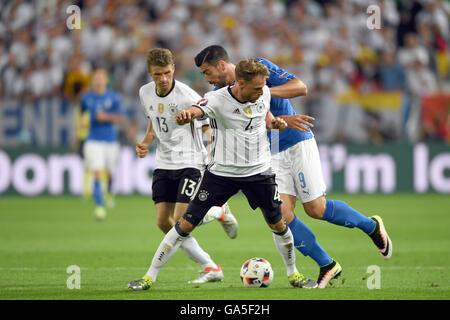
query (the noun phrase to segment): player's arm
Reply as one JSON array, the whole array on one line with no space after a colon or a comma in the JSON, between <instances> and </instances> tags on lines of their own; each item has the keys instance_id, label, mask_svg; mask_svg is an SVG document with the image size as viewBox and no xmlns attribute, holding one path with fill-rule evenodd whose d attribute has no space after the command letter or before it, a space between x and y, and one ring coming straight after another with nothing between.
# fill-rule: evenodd
<instances>
[{"instance_id":1,"label":"player's arm","mask_svg":"<svg viewBox=\"0 0 450 320\"><path fill-rule=\"evenodd\" d=\"M280 132L285 130L287 127L287 123L280 117L274 117L272 113L269 111L266 116L266 127L268 131L271 130L279 130Z\"/></svg>"},{"instance_id":2,"label":"player's arm","mask_svg":"<svg viewBox=\"0 0 450 320\"><path fill-rule=\"evenodd\" d=\"M137 143L136 146L136 152L140 158L144 158L146 156L149 147L156 138L156 134L154 130L153 131L152 121L150 120L148 125L147 128L146 133L141 143Z\"/></svg>"},{"instance_id":3,"label":"player's arm","mask_svg":"<svg viewBox=\"0 0 450 320\"><path fill-rule=\"evenodd\" d=\"M307 88L305 84L299 79L282 68L268 60L263 58L258 58L259 61L264 64L268 68L269 72L269 77L267 80L267 84L270 88L271 96L281 98L287 99L307 95Z\"/></svg>"},{"instance_id":4,"label":"player's arm","mask_svg":"<svg viewBox=\"0 0 450 320\"><path fill-rule=\"evenodd\" d=\"M96 111L96 118L97 122L106 123L121 123L125 121L125 118L123 114L119 113L109 113L105 111L101 110L100 109L97 113Z\"/></svg>"},{"instance_id":5,"label":"player's arm","mask_svg":"<svg viewBox=\"0 0 450 320\"><path fill-rule=\"evenodd\" d=\"M96 119L98 122L105 123L122 123L125 119L125 117L121 114L110 114L104 111L98 111L96 114Z\"/></svg>"},{"instance_id":6,"label":"player's arm","mask_svg":"<svg viewBox=\"0 0 450 320\"><path fill-rule=\"evenodd\" d=\"M281 98L285 98L287 99L296 97L305 96L307 93L307 86L300 80L296 78L294 78L281 85L274 86L270 88L271 96Z\"/></svg>"},{"instance_id":7,"label":"player's arm","mask_svg":"<svg viewBox=\"0 0 450 320\"><path fill-rule=\"evenodd\" d=\"M210 154L212 140L212 136L211 127L208 125L203 125L202 128L202 133L207 135L207 144L206 149L207 147L208 157Z\"/></svg>"},{"instance_id":8,"label":"player's arm","mask_svg":"<svg viewBox=\"0 0 450 320\"><path fill-rule=\"evenodd\" d=\"M204 113L202 109L197 106L192 105L188 108L183 110L180 110L175 116L175 120L179 125L183 125L192 121L193 120L204 116Z\"/></svg>"},{"instance_id":9,"label":"player's arm","mask_svg":"<svg viewBox=\"0 0 450 320\"><path fill-rule=\"evenodd\" d=\"M313 129L314 125L308 121L316 120L315 119L315 118L310 116L298 114L294 114L296 115L279 115L278 117L283 119L287 124L288 127L294 129L304 132L308 131L312 131L306 126L308 126Z\"/></svg>"},{"instance_id":10,"label":"player's arm","mask_svg":"<svg viewBox=\"0 0 450 320\"><path fill-rule=\"evenodd\" d=\"M119 96L115 96L113 100L113 112L107 112L103 110L101 110L97 111L96 116L96 120L99 122L107 123L106 122L117 124L121 123L125 121L125 111L122 106Z\"/></svg>"}]
</instances>

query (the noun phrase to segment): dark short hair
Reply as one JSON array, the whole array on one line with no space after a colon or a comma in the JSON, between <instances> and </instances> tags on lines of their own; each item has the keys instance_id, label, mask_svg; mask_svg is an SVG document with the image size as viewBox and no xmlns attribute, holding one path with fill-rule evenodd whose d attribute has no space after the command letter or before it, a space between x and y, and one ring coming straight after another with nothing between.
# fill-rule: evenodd
<instances>
[{"instance_id":1,"label":"dark short hair","mask_svg":"<svg viewBox=\"0 0 450 320\"><path fill-rule=\"evenodd\" d=\"M199 67L205 62L206 62L214 66L216 66L219 60L222 60L226 62L230 62L230 60L227 52L222 46L218 45L212 45L205 48L199 53L194 58L196 66Z\"/></svg>"}]
</instances>

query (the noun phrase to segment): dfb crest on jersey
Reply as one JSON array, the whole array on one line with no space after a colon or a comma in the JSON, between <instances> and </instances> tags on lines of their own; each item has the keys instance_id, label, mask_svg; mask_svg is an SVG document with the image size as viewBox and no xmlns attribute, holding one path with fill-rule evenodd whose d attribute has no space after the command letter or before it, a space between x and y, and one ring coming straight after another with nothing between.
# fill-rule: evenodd
<instances>
[{"instance_id":1,"label":"dfb crest on jersey","mask_svg":"<svg viewBox=\"0 0 450 320\"><path fill-rule=\"evenodd\" d=\"M158 103L158 109L159 113L164 113L164 104L162 103Z\"/></svg>"},{"instance_id":2,"label":"dfb crest on jersey","mask_svg":"<svg viewBox=\"0 0 450 320\"><path fill-rule=\"evenodd\" d=\"M256 109L258 113L263 113L265 108L264 104L261 100L261 102L258 102L256 106Z\"/></svg>"},{"instance_id":3,"label":"dfb crest on jersey","mask_svg":"<svg viewBox=\"0 0 450 320\"><path fill-rule=\"evenodd\" d=\"M170 103L169 106L169 112L171 115L175 115L178 111L178 106L174 103Z\"/></svg>"}]
</instances>

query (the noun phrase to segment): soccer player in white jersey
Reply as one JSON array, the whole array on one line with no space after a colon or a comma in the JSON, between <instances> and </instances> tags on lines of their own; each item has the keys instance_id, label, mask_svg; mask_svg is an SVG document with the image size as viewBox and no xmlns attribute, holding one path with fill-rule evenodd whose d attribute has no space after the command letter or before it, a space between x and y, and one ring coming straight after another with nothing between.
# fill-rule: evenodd
<instances>
[{"instance_id":1,"label":"soccer player in white jersey","mask_svg":"<svg viewBox=\"0 0 450 320\"><path fill-rule=\"evenodd\" d=\"M203 127L209 127L208 119L192 122L190 126L178 126L174 119L177 112L196 103L201 97L187 85L173 78L175 68L173 56L169 49L157 48L149 51L147 55L148 72L154 80L139 89L139 95L144 112L149 119L147 130L142 142L136 144L136 151L139 157L145 157L152 142L157 140L156 159L156 169L153 174L152 195L155 204L157 225L166 234L186 210L187 206L201 176L201 170L205 163L204 154L207 153L201 137ZM190 258L201 265L203 269L197 279L190 281L192 283L199 283L219 281L223 280L223 273L219 265L215 264L210 257L199 245L193 237L188 237L181 248ZM205 223L215 220L219 221L230 238L237 238L238 225L227 203L222 206L216 206L211 208L201 223Z\"/></svg>"},{"instance_id":2,"label":"soccer player in white jersey","mask_svg":"<svg viewBox=\"0 0 450 320\"><path fill-rule=\"evenodd\" d=\"M317 282L306 278L296 269L293 237L281 214L281 203L274 175L270 166L270 150L266 131L274 129L282 130L286 128L285 120L275 117L269 112L270 102L270 89L265 85L268 74L267 68L256 60L243 60L236 65L236 85L208 93L195 106L179 111L175 118L180 125L192 122L196 118L207 116L210 120L213 133L212 142L211 160L203 176L199 186L184 215L166 235L159 246L153 258L150 268L143 278L129 283L129 287L135 290L149 289L155 282L160 271L203 218L211 206L220 206L241 189L253 210L260 208L266 221L273 233L273 238L285 264L289 282L295 287L308 288L317 288Z\"/></svg>"},{"instance_id":3,"label":"soccer player in white jersey","mask_svg":"<svg viewBox=\"0 0 450 320\"><path fill-rule=\"evenodd\" d=\"M101 175L105 169L108 175L107 194L112 202L112 180L119 153L119 149L118 134L116 124L123 122L125 119L125 113L119 95L108 87L108 76L105 69L99 68L93 71L91 81L92 89L84 93L81 97L81 113L88 112L90 120L90 126L88 135L85 143L83 147L83 151L86 168L92 172L94 176L93 196L95 204L94 216L99 220L106 219L106 213L104 196L104 192L101 185Z\"/></svg>"},{"instance_id":4,"label":"soccer player in white jersey","mask_svg":"<svg viewBox=\"0 0 450 320\"><path fill-rule=\"evenodd\" d=\"M307 121L315 120L307 116L296 114L288 99L305 95L307 91L306 85L301 81L278 66L263 58L256 58L269 69L270 75L267 81L267 85L270 89L272 97L270 107L272 114L285 120L289 127L279 134L277 138L271 136L272 164L282 201L282 212L293 234L296 248L305 256L309 256L317 263L320 268L318 279L319 288L325 288L330 280L340 275L342 269L340 265L328 255L318 243L314 234L294 213L297 199L302 201L305 212L311 217L344 227L360 229L370 237L376 246L381 256L385 259L390 259L392 252L392 243L385 229L382 219L378 216L366 217L341 200L326 200L326 186L323 178L319 152L313 134L310 128L314 126ZM230 60L228 54L224 48L218 45L212 45L202 50L194 59L197 66L204 75L206 81L219 88L232 84L235 80L235 66Z\"/></svg>"}]
</instances>

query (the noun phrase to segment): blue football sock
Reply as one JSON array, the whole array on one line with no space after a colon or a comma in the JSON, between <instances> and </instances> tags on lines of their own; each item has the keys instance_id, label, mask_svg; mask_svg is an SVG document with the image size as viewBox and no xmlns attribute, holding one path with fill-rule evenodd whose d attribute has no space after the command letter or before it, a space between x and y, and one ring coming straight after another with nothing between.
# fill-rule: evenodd
<instances>
[{"instance_id":1,"label":"blue football sock","mask_svg":"<svg viewBox=\"0 0 450 320\"><path fill-rule=\"evenodd\" d=\"M94 188L93 193L94 201L97 207L98 206L103 206L103 195L100 181L101 180L95 179L94 184Z\"/></svg>"},{"instance_id":2,"label":"blue football sock","mask_svg":"<svg viewBox=\"0 0 450 320\"><path fill-rule=\"evenodd\" d=\"M339 200L326 200L326 207L324 215L322 219L334 224L351 228L355 227L360 229L368 234L372 232L375 228L376 224L373 220L363 215L357 211L352 208L344 202Z\"/></svg>"},{"instance_id":3,"label":"blue football sock","mask_svg":"<svg viewBox=\"0 0 450 320\"><path fill-rule=\"evenodd\" d=\"M309 256L321 267L328 264L332 262L332 258L328 256L328 255L318 243L314 234L296 215L293 221L288 225L292 233L294 240L294 244L297 249L305 256Z\"/></svg>"}]
</instances>

